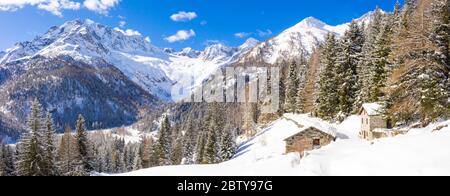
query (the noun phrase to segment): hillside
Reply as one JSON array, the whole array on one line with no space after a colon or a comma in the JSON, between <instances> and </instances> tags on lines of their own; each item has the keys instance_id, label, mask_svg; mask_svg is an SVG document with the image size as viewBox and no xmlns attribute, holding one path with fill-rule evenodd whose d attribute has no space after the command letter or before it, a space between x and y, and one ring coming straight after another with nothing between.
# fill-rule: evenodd
<instances>
[{"instance_id":1,"label":"hillside","mask_svg":"<svg viewBox=\"0 0 450 196\"><path fill-rule=\"evenodd\" d=\"M297 115L287 114L282 118L276 121L266 128L261 130L257 136L241 144L237 153L232 160L223 163L210 165L170 166L151 168L118 175L123 176L234 176L274 176L280 176L317 175L321 176L334 175L450 175L450 170L448 166L450 162L450 142L450 121L433 124L425 128L413 129L406 135L383 139L371 142L362 140L357 137L360 127L360 117L352 116L339 125L327 123L315 118L311 118L306 115ZM300 131L298 124L306 125L317 124L337 129L338 140L321 149L308 152L306 157L301 160L296 152L284 155L285 147L284 139Z\"/></svg>"}]
</instances>

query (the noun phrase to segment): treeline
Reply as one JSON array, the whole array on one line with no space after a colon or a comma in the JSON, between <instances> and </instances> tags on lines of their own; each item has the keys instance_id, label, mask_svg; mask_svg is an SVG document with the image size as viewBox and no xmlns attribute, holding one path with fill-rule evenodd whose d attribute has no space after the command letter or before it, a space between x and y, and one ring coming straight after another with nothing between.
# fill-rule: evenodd
<instances>
[{"instance_id":1,"label":"treeline","mask_svg":"<svg viewBox=\"0 0 450 196\"><path fill-rule=\"evenodd\" d=\"M100 132L88 133L85 127L85 119L80 115L76 123L74 133L68 126L61 138L55 134L52 117L50 113L43 115L40 103L36 100L32 104L31 110L28 120L28 132L23 135L15 147L2 144L0 150L0 176L85 176L100 173L122 173L157 166L187 164L210 164L230 160L236 152L236 130L226 125L223 113L223 107L218 104L210 104L205 119L189 119L184 127L177 123L171 123L167 115L163 116L159 126L158 136L154 137L142 137L139 143L126 143L124 139L114 137Z\"/></svg>"}]
</instances>

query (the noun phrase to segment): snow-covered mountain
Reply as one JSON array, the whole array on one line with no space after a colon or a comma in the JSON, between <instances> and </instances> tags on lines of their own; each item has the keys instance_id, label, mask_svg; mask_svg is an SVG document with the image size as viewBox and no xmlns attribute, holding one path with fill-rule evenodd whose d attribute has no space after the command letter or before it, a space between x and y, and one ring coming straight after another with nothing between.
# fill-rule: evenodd
<instances>
[{"instance_id":1,"label":"snow-covered mountain","mask_svg":"<svg viewBox=\"0 0 450 196\"><path fill-rule=\"evenodd\" d=\"M9 122L14 121L18 124L25 124L29 103L36 96L41 102L46 110L54 111L56 123L60 129L66 124L72 124L78 114L82 114L91 121L89 127L99 127L106 128L120 126L135 122L140 115L150 110L161 102L172 101L171 92L172 86L184 78L192 78L196 82L190 85L198 85L220 67L233 62L257 43L255 40L251 39L239 47L229 47L222 44L211 45L203 51L196 51L190 48L177 52L156 47L150 43L142 36L99 24L89 20L82 21L77 20L67 22L60 26L50 28L49 31L31 41L21 42L1 53L0 58L0 112Z\"/></svg>"},{"instance_id":2,"label":"snow-covered mountain","mask_svg":"<svg viewBox=\"0 0 450 196\"><path fill-rule=\"evenodd\" d=\"M266 41L259 44L254 48L240 60L241 63L245 63L251 61L262 62L272 64L277 62L277 61L297 58L303 54L307 56L310 55L318 44L323 42L328 33L335 33L338 37L344 35L345 31L349 28L349 23L334 26L326 24L320 20L313 17L308 17L292 27L287 29L278 35ZM359 24L368 24L372 18L374 12L372 11L355 20Z\"/></svg>"},{"instance_id":3,"label":"snow-covered mountain","mask_svg":"<svg viewBox=\"0 0 450 196\"><path fill-rule=\"evenodd\" d=\"M70 56L75 60L84 62L91 65L104 61L115 66L133 81L151 94L167 101L171 99L170 92L172 84L176 83L180 75L189 78L193 77L192 72L186 72L186 70L192 69L196 70L196 75L208 75L217 68L230 62L232 58L237 58L237 56L247 51L257 43L255 40L251 39L242 46L234 48L219 44L209 46L203 51L197 51L191 48L186 48L179 52L175 52L170 49L161 49L152 45L142 36L138 34L130 34L117 28L108 27L89 20L84 21L76 20L67 22L61 26L57 27L53 27L45 34L31 41L18 43L13 47L7 50L4 56L0 61L0 65L19 60L29 59L33 57L40 56L47 58L54 58L60 56ZM196 80L201 80L206 78L200 78L196 76ZM185 69L179 69L181 65Z\"/></svg>"}]
</instances>

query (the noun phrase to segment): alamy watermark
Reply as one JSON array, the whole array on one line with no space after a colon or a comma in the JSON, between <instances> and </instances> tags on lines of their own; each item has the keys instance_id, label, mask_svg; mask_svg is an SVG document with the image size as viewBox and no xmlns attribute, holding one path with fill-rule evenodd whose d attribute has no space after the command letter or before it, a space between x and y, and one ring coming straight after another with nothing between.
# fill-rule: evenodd
<instances>
[{"instance_id":1,"label":"alamy watermark","mask_svg":"<svg viewBox=\"0 0 450 196\"><path fill-rule=\"evenodd\" d=\"M206 80L200 81L196 80L196 77L186 77L182 78L172 87L171 94L177 101L190 102L195 102L199 103L203 102L210 103L216 102L221 103L261 103L261 113L274 113L279 110L280 102L280 67L227 67L223 69L219 69L210 77ZM196 82L200 82L200 84L196 84Z\"/></svg>"}]
</instances>

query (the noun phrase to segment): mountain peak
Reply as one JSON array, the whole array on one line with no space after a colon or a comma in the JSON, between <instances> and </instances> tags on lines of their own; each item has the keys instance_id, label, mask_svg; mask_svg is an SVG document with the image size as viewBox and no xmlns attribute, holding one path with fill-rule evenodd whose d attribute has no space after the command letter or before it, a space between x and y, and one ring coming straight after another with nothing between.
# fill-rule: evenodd
<instances>
[{"instance_id":1,"label":"mountain peak","mask_svg":"<svg viewBox=\"0 0 450 196\"><path fill-rule=\"evenodd\" d=\"M259 42L257 39L250 37L252 38L248 38L241 46L239 46L240 49L244 49L249 48L256 46Z\"/></svg>"},{"instance_id":2,"label":"mountain peak","mask_svg":"<svg viewBox=\"0 0 450 196\"><path fill-rule=\"evenodd\" d=\"M320 20L311 16L306 18L296 25L296 26L307 27L312 27L321 28L328 24L326 24Z\"/></svg>"}]
</instances>

